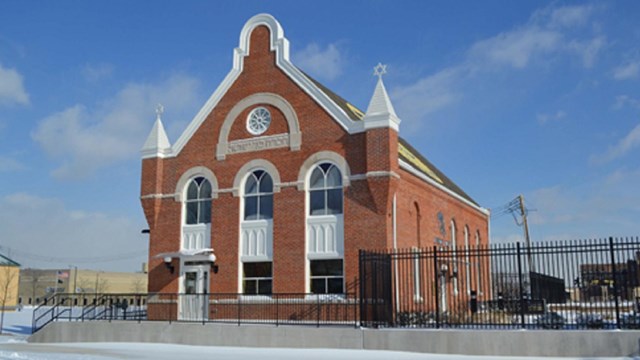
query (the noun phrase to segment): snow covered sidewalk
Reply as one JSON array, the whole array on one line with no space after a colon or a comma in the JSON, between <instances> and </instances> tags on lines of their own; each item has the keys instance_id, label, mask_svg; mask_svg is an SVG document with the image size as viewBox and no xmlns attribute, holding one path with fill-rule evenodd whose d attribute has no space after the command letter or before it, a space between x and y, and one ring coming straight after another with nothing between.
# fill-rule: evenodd
<instances>
[{"instance_id":1,"label":"snow covered sidewalk","mask_svg":"<svg viewBox=\"0 0 640 360\"><path fill-rule=\"evenodd\" d=\"M80 360L143 359L155 360L196 359L201 360L208 359L225 360L248 359L273 360L314 360L318 359L345 360L449 360L457 359L472 360L487 360L491 359L504 360L535 360L535 357L506 357L428 354L392 351L318 349L249 348L239 347L196 346L152 343L74 343L34 344L25 342L31 331L32 308L26 308L19 312L6 313L3 331L7 335L0 335L0 360ZM562 360L585 359L585 358L544 358ZM594 359L614 359L619 360L632 358L592 358Z\"/></svg>"},{"instance_id":2,"label":"snow covered sidewalk","mask_svg":"<svg viewBox=\"0 0 640 360\"><path fill-rule=\"evenodd\" d=\"M0 359L41 360L95 360L118 359L144 359L155 360L196 359L237 360L244 359L279 360L318 360L322 359L341 360L387 360L391 359L404 360L451 360L455 359L478 360L496 359L501 360L533 360L537 358L529 357L505 357L421 354L389 351L314 349L247 348L194 346L165 344L139 343L72 343L50 344L4 343L0 345ZM552 359L572 360L572 358L545 358ZM598 358L602 359L625 359L623 358Z\"/></svg>"}]
</instances>

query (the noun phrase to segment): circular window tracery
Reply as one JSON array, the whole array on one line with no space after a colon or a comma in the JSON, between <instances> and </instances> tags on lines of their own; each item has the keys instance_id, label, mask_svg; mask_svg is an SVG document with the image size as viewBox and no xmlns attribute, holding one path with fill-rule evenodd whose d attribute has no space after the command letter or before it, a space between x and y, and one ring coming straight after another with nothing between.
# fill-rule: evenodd
<instances>
[{"instance_id":1,"label":"circular window tracery","mask_svg":"<svg viewBox=\"0 0 640 360\"><path fill-rule=\"evenodd\" d=\"M271 121L271 115L268 109L264 107L257 107L250 112L248 116L246 125L247 131L253 135L260 135L267 131L270 125Z\"/></svg>"}]
</instances>

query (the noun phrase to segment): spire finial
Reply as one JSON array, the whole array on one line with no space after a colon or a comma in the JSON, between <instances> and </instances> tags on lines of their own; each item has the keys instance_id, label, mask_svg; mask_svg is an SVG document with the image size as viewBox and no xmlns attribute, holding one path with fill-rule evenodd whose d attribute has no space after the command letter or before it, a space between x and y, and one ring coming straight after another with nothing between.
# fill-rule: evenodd
<instances>
[{"instance_id":1,"label":"spire finial","mask_svg":"<svg viewBox=\"0 0 640 360\"><path fill-rule=\"evenodd\" d=\"M377 77L381 80L382 77L385 73L386 75L386 69L387 65L383 65L382 63L378 63L374 68L374 76L379 76Z\"/></svg>"},{"instance_id":2,"label":"spire finial","mask_svg":"<svg viewBox=\"0 0 640 360\"><path fill-rule=\"evenodd\" d=\"M164 110L164 108L162 104L158 103L155 111L157 115L157 119L160 119L162 114L163 114Z\"/></svg>"}]
</instances>

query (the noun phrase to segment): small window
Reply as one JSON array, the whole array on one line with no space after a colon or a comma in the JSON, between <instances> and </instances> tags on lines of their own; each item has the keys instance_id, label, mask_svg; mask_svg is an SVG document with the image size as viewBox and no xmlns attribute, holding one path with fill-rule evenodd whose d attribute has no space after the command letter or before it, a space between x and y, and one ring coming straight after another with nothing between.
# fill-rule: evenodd
<instances>
[{"instance_id":1,"label":"small window","mask_svg":"<svg viewBox=\"0 0 640 360\"><path fill-rule=\"evenodd\" d=\"M243 263L243 275L244 279L243 284L243 293L247 295L268 295L272 294L272 262L257 262L253 263Z\"/></svg>"},{"instance_id":2,"label":"small window","mask_svg":"<svg viewBox=\"0 0 640 360\"><path fill-rule=\"evenodd\" d=\"M262 170L257 170L250 174L245 184L244 213L244 220L264 220L273 218L273 182L271 176L266 172Z\"/></svg>"},{"instance_id":3,"label":"small window","mask_svg":"<svg viewBox=\"0 0 640 360\"><path fill-rule=\"evenodd\" d=\"M309 179L309 193L310 215L334 215L343 213L343 200L342 177L340 171L335 165L328 163L323 163L314 168Z\"/></svg>"},{"instance_id":4,"label":"small window","mask_svg":"<svg viewBox=\"0 0 640 360\"><path fill-rule=\"evenodd\" d=\"M185 207L186 211L186 224L192 225L193 224L206 224L211 222L211 208L212 190L210 182L203 177L197 177L190 181L187 190L187 194Z\"/></svg>"},{"instance_id":5,"label":"small window","mask_svg":"<svg viewBox=\"0 0 640 360\"><path fill-rule=\"evenodd\" d=\"M311 292L315 294L340 294L344 293L343 259L337 259L335 260L314 260L310 261L311 285Z\"/></svg>"}]
</instances>

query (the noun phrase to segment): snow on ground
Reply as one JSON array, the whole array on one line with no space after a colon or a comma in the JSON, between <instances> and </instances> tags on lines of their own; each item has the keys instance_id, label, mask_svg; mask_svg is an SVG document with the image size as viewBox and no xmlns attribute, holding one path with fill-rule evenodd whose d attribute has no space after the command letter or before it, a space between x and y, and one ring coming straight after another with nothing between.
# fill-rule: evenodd
<instances>
[{"instance_id":1,"label":"snow on ground","mask_svg":"<svg viewBox=\"0 0 640 360\"><path fill-rule=\"evenodd\" d=\"M533 357L504 357L426 354L391 351L317 349L248 348L200 346L148 343L71 343L37 344L27 343L26 339L31 332L31 325L33 308L26 307L21 311L6 313L3 332L10 334L0 335L0 360L114 360L118 359L155 360L193 359L204 360L208 359L225 360L253 359L270 360L318 360L322 359L341 360L451 360L457 359L468 360L533 360L538 359ZM544 359L573 360L579 358L546 358ZM612 359L620 360L628 358L616 358L598 358L599 360Z\"/></svg>"}]
</instances>

